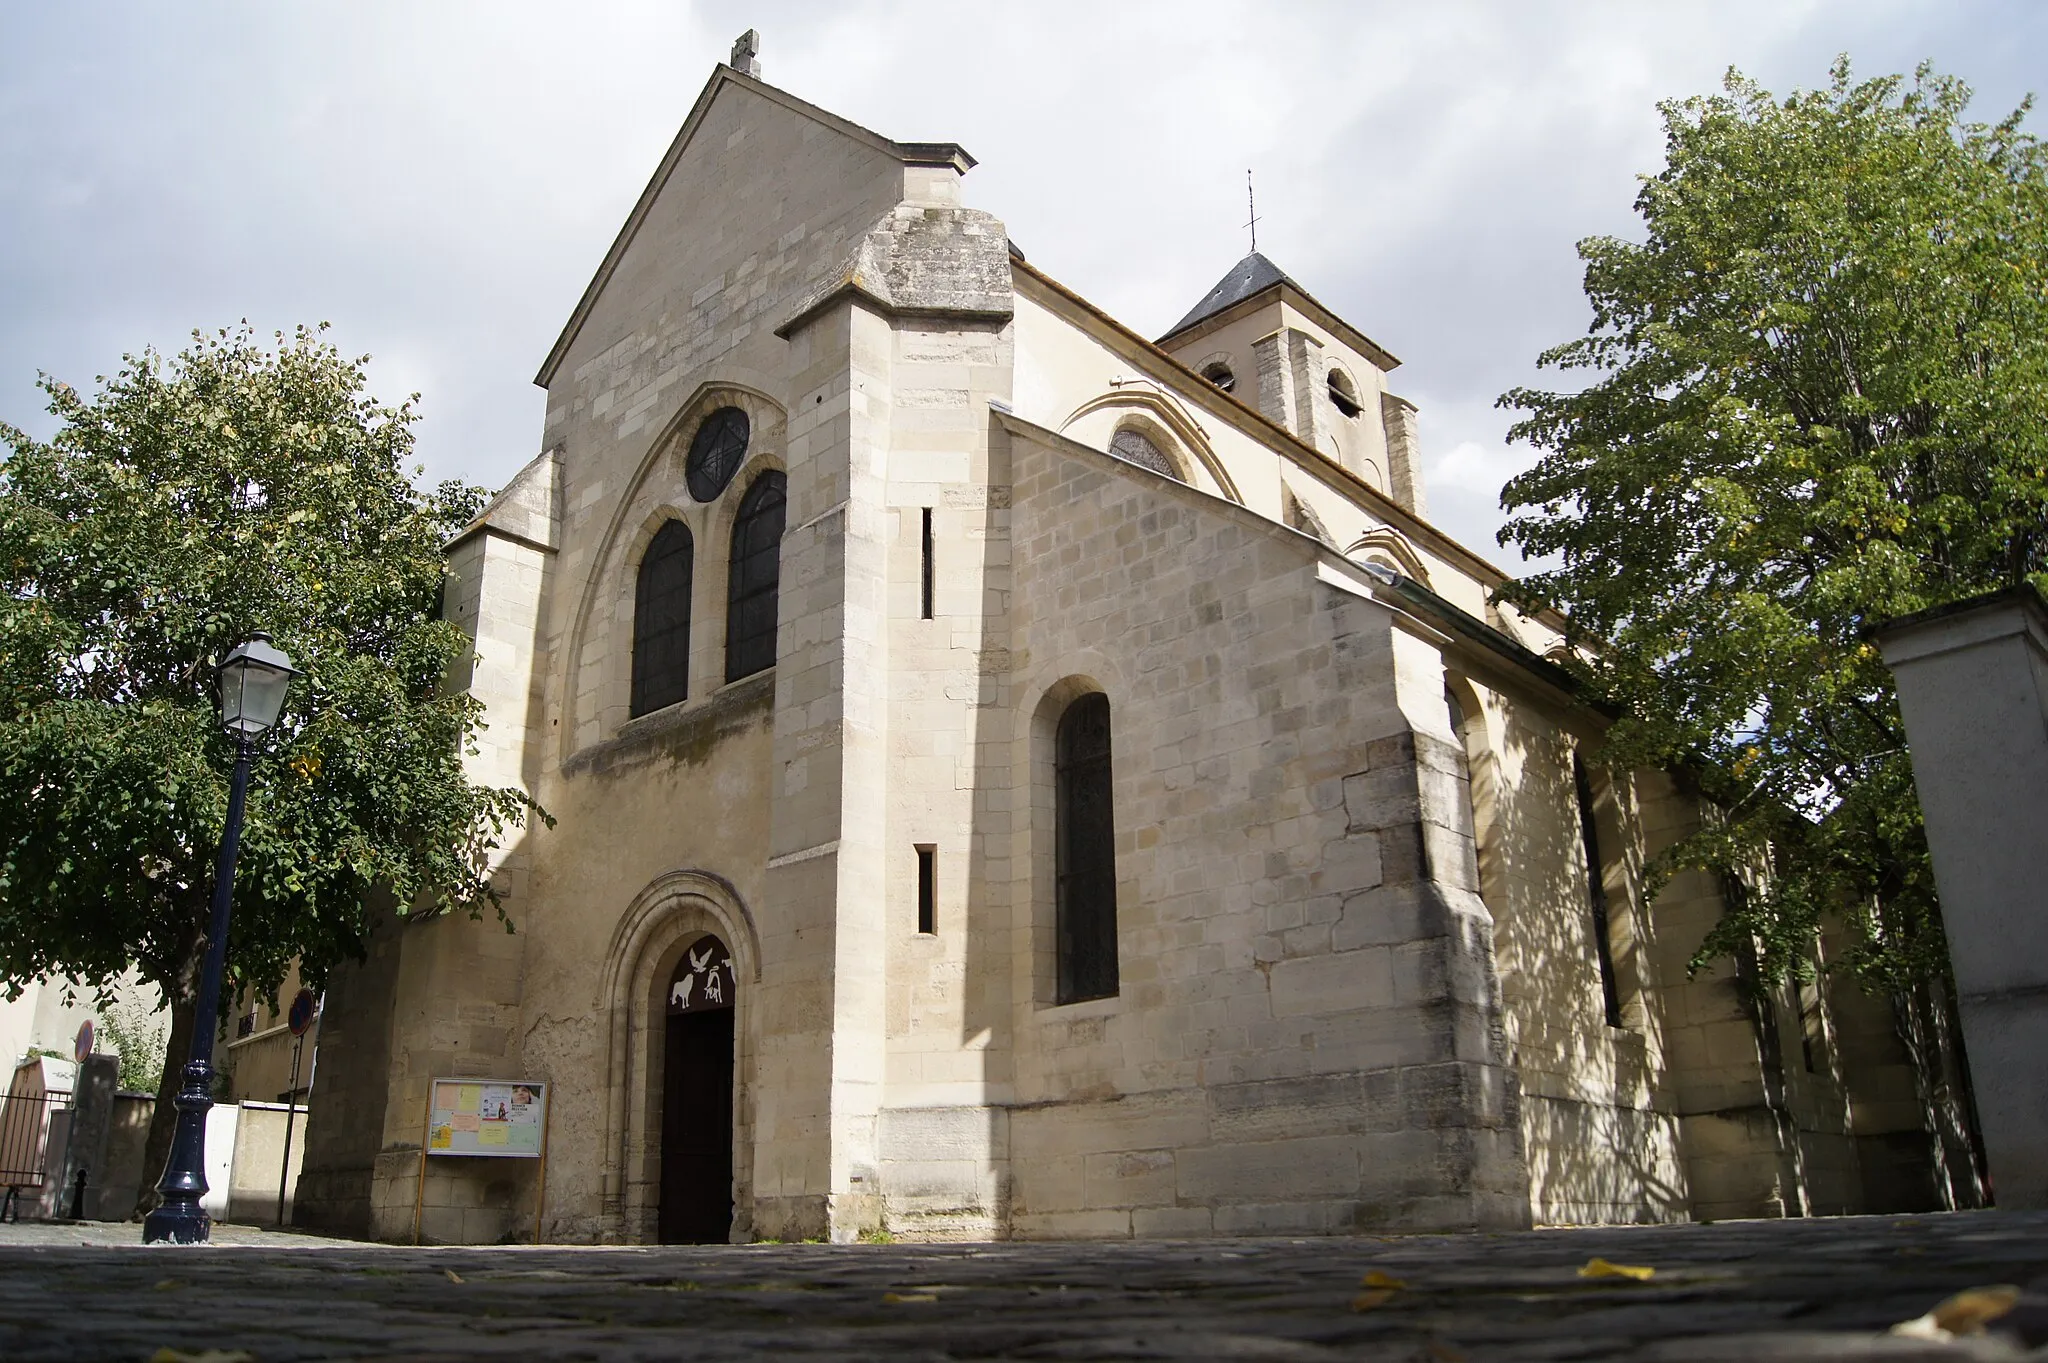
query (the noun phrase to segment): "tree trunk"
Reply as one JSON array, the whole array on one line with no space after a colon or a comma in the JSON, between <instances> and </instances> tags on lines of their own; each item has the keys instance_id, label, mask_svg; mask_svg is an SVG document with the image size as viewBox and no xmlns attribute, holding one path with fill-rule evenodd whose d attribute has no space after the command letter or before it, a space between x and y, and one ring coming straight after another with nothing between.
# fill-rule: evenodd
<instances>
[{"instance_id":1,"label":"tree trunk","mask_svg":"<svg viewBox=\"0 0 2048 1363\"><path fill-rule=\"evenodd\" d=\"M1963 1088L1964 1060L1960 1052L1960 1032L1946 1010L1945 992L1934 981L1920 980L1894 993L1894 1010L1899 1035L1911 1056L1929 1141L1934 1197L1944 1210L1966 1209L1985 1205L1988 1200L1975 1149L1967 1088Z\"/></svg>"},{"instance_id":2,"label":"tree trunk","mask_svg":"<svg viewBox=\"0 0 2048 1363\"><path fill-rule=\"evenodd\" d=\"M149 1126L143 1162L143 1177L134 1214L142 1217L158 1205L157 1184L168 1160L177 1116L174 1100L183 1083L182 1071L190 1056L194 1030L197 987L206 945L204 935L197 935L194 945L189 948L173 982L156 981L172 1015L164 1065Z\"/></svg>"}]
</instances>

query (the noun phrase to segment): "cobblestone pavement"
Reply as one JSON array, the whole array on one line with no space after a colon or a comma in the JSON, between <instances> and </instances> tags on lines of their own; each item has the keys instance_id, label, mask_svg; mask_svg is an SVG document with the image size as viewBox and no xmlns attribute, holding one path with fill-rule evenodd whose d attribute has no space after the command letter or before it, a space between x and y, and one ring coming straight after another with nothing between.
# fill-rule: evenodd
<instances>
[{"instance_id":1,"label":"cobblestone pavement","mask_svg":"<svg viewBox=\"0 0 2048 1363\"><path fill-rule=\"evenodd\" d=\"M324 1359L426 1360L577 1359L1120 1360L1483 1360L1639 1358L1681 1360L2048 1358L2048 1213L1992 1213L1330 1240L622 1248L392 1248L223 1227L214 1248L139 1247L138 1226L0 1226L0 1360L175 1360L211 1348L263 1363ZM1944 1344L1882 1334L1962 1289L2004 1282L2030 1289L1990 1333ZM1656 1269L1650 1280L1579 1275L1593 1257ZM1404 1285L1362 1285L1369 1272Z\"/></svg>"}]
</instances>

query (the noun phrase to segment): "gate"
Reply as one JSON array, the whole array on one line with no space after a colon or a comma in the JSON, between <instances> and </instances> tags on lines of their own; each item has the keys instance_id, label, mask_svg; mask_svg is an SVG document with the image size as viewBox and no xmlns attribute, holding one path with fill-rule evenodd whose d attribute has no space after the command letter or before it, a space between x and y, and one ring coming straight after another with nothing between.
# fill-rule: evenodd
<instances>
[{"instance_id":1,"label":"gate","mask_svg":"<svg viewBox=\"0 0 2048 1363\"><path fill-rule=\"evenodd\" d=\"M5 1195L0 1197L0 1220L19 1220L24 1197L33 1204L50 1177L49 1162L53 1117L72 1108L72 1093L62 1091L9 1092L0 1095L0 1185L5 1185Z\"/></svg>"}]
</instances>

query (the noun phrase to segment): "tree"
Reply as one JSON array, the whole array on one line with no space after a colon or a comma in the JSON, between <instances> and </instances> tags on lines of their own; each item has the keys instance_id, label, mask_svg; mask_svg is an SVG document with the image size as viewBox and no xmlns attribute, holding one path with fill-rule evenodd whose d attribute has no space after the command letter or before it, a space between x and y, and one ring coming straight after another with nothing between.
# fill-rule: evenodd
<instances>
[{"instance_id":1,"label":"tree","mask_svg":"<svg viewBox=\"0 0 2048 1363\"><path fill-rule=\"evenodd\" d=\"M268 630L305 672L255 758L235 893L225 1001L249 986L272 992L293 960L315 985L336 962L362 953L373 896L386 896L402 912L497 909L486 856L535 807L522 791L472 786L461 761L481 723L478 704L443 681L470 643L438 614L444 542L479 511L481 493L453 482L424 495L407 478L413 406L382 407L365 394L364 360L348 360L308 328L265 349L246 327L202 337L169 362L152 350L128 358L90 399L46 375L41 384L62 427L47 444L5 425L0 432L0 699L0 981L16 991L27 980L66 973L103 992L133 962L172 1008L169 1065L159 1087L147 1166L154 1175L167 1155L177 1074L193 1038L195 997L233 752L218 724L212 676L220 657L254 630Z\"/></svg>"},{"instance_id":2,"label":"tree","mask_svg":"<svg viewBox=\"0 0 2048 1363\"><path fill-rule=\"evenodd\" d=\"M136 1000L128 999L113 1002L102 1009L100 1020L103 1033L118 1055L119 1065L117 1080L119 1089L130 1092L154 1092L162 1086L167 1057L168 1027L157 1013L145 1010Z\"/></svg>"},{"instance_id":3,"label":"tree","mask_svg":"<svg viewBox=\"0 0 2048 1363\"><path fill-rule=\"evenodd\" d=\"M1843 913L1852 928L1849 963L1869 985L1908 990L1946 974L1934 883L1892 679L1863 632L1882 620L2028 579L2048 587L2048 156L2021 128L2028 104L1994 126L1965 121L1968 88L1931 71L1854 83L1842 58L1827 89L1777 99L1731 70L1722 95L1662 104L1668 163L1638 193L1645 240L1589 239L1579 245L1594 319L1588 335L1544 353L1544 366L1593 372L1579 392L1511 391L1500 403L1526 412L1511 434L1542 449L1538 464L1505 486L1503 540L1562 564L1526 578L1512 596L1565 609L1592 647L1579 669L1626 708L1606 751L1617 765L1685 764L1726 818L1671 850L1661 868L1770 869L1709 938L1696 961L1753 948L1767 976L1807 973L1821 915Z\"/></svg>"}]
</instances>

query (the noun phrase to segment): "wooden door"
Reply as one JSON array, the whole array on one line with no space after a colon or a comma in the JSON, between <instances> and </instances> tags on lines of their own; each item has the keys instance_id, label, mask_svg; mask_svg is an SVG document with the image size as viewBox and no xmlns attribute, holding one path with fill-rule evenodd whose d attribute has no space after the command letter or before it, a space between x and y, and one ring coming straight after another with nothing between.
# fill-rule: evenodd
<instances>
[{"instance_id":1,"label":"wooden door","mask_svg":"<svg viewBox=\"0 0 2048 1363\"><path fill-rule=\"evenodd\" d=\"M670 987L663 1082L662 1160L658 1231L661 1243L726 1243L733 1217L732 1174L735 1015L732 996L734 981L729 954L716 938L705 938L685 953Z\"/></svg>"}]
</instances>

